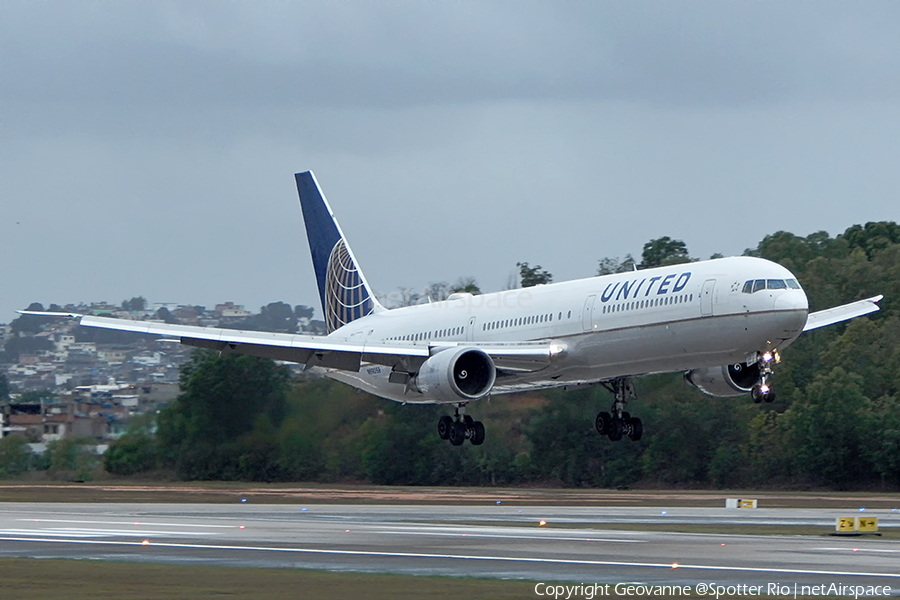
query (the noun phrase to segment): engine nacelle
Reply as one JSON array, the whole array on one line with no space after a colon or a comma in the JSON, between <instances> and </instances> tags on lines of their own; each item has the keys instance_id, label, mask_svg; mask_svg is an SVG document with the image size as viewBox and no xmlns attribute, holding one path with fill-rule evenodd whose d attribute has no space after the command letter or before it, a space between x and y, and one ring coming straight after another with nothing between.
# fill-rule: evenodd
<instances>
[{"instance_id":1,"label":"engine nacelle","mask_svg":"<svg viewBox=\"0 0 900 600\"><path fill-rule=\"evenodd\" d=\"M685 374L685 381L711 396L722 397L731 397L749 393L753 385L759 382L761 373L758 363L747 365L743 363L736 363L731 365L691 370Z\"/></svg>"},{"instance_id":2,"label":"engine nacelle","mask_svg":"<svg viewBox=\"0 0 900 600\"><path fill-rule=\"evenodd\" d=\"M415 378L415 387L421 393L429 396L438 402L455 403L476 400L484 397L491 391L496 379L496 368L490 356L480 349L463 347L444 350L428 358L421 366Z\"/></svg>"}]
</instances>

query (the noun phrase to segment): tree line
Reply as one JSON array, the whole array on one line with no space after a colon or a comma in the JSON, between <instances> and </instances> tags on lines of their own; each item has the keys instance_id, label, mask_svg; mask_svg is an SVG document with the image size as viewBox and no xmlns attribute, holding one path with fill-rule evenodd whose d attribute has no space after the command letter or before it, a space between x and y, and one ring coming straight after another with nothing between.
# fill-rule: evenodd
<instances>
[{"instance_id":1,"label":"tree line","mask_svg":"<svg viewBox=\"0 0 900 600\"><path fill-rule=\"evenodd\" d=\"M643 418L647 435L638 443L611 443L593 430L593 417L612 403L608 392L599 386L495 397L472 406L490 432L484 445L455 448L440 441L432 429L445 408L430 406L401 406L319 377L290 380L285 369L263 359L198 352L182 372L182 397L160 413L155 436L146 427L122 437L105 456L108 471L125 475L163 468L185 479L232 479L262 481L364 482L393 485L502 485L541 484L601 487L645 485L721 487L776 487L846 489L900 488L900 326L897 300L900 296L900 225L884 222L855 226L833 238L822 232L803 237L783 231L768 236L745 254L777 261L799 276L814 311L880 293L886 295L879 313L844 324L809 332L784 351L776 372L777 402L758 406L746 398L711 398L684 384L680 375L658 375L637 380L638 398L630 404ZM682 241L666 239L647 242L639 268L691 260ZM520 263L523 284L553 280L541 267ZM601 259L597 271L631 270L636 260Z\"/></svg>"}]
</instances>

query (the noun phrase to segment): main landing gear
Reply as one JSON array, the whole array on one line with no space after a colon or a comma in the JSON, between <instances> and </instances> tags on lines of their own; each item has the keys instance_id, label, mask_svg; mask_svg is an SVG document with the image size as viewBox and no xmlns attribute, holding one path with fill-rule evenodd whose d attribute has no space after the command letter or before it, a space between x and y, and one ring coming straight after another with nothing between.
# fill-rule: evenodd
<instances>
[{"instance_id":1,"label":"main landing gear","mask_svg":"<svg viewBox=\"0 0 900 600\"><path fill-rule=\"evenodd\" d=\"M465 414L465 404L461 403L456 406L455 413L453 417L445 415L440 418L438 424L438 433L441 439L445 440L449 440L452 445L457 446L462 445L467 438L474 445L479 445L483 444L485 437L485 428L481 421L476 421L470 416Z\"/></svg>"},{"instance_id":2,"label":"main landing gear","mask_svg":"<svg viewBox=\"0 0 900 600\"><path fill-rule=\"evenodd\" d=\"M772 365L780 362L780 357L777 350L763 352L758 354L759 381L751 387L751 397L754 403L760 403L764 401L768 403L773 402L776 397L775 391L770 387L769 380L773 374Z\"/></svg>"},{"instance_id":3,"label":"main landing gear","mask_svg":"<svg viewBox=\"0 0 900 600\"><path fill-rule=\"evenodd\" d=\"M631 378L618 378L607 382L601 382L614 396L614 401L610 412L599 412L596 418L595 425L599 435L605 435L612 441L620 441L624 435L634 441L640 440L643 433L642 421L636 417L631 417L629 413L624 410L627 399L636 398Z\"/></svg>"}]
</instances>

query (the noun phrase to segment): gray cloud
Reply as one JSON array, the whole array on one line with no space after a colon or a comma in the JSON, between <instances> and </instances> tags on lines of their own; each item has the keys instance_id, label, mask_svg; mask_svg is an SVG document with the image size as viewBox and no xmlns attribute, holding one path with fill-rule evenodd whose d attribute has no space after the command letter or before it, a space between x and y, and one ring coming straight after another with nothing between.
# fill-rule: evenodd
<instances>
[{"instance_id":1,"label":"gray cloud","mask_svg":"<svg viewBox=\"0 0 900 600\"><path fill-rule=\"evenodd\" d=\"M900 180L893 163L899 137L900 7L892 3L711 3L615 2L27 3L0 4L0 322L30 301L121 300L137 293L159 300L208 304L229 298L255 307L270 300L316 303L291 173L314 168L372 284L384 290L473 274L488 288L501 288L517 260L541 263L560 279L592 275L598 257L638 253L644 241L664 234L684 239L695 256L738 253L774 230L838 232L855 221L898 219L896 198Z\"/></svg>"}]
</instances>

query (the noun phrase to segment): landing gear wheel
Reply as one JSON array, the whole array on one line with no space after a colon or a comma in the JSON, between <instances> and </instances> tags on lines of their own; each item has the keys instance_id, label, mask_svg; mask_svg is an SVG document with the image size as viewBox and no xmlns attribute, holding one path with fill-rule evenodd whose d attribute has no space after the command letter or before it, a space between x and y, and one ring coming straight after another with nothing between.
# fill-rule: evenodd
<instances>
[{"instance_id":1,"label":"landing gear wheel","mask_svg":"<svg viewBox=\"0 0 900 600\"><path fill-rule=\"evenodd\" d=\"M612 441L618 441L622 438L624 430L624 424L621 419L613 418L610 422L607 432L608 438Z\"/></svg>"},{"instance_id":2,"label":"landing gear wheel","mask_svg":"<svg viewBox=\"0 0 900 600\"><path fill-rule=\"evenodd\" d=\"M453 419L448 415L444 415L439 419L438 426L438 432L440 439L444 440L448 439L450 434L450 430L453 424Z\"/></svg>"},{"instance_id":3,"label":"landing gear wheel","mask_svg":"<svg viewBox=\"0 0 900 600\"><path fill-rule=\"evenodd\" d=\"M462 445L466 438L466 432L467 428L464 422L454 422L450 428L448 438L451 444L455 446L459 446Z\"/></svg>"},{"instance_id":4,"label":"landing gear wheel","mask_svg":"<svg viewBox=\"0 0 900 600\"><path fill-rule=\"evenodd\" d=\"M768 385L764 386L760 384L756 384L751 389L751 397L754 403L760 403L764 401L768 403L773 402L776 397L775 391L770 387Z\"/></svg>"},{"instance_id":5,"label":"landing gear wheel","mask_svg":"<svg viewBox=\"0 0 900 600\"><path fill-rule=\"evenodd\" d=\"M480 445L484 443L485 437L485 429L481 421L474 421L471 427L470 439L471 445Z\"/></svg>"},{"instance_id":6,"label":"landing gear wheel","mask_svg":"<svg viewBox=\"0 0 900 600\"><path fill-rule=\"evenodd\" d=\"M637 441L641 439L643 431L642 421L640 419L635 417L636 418L630 418L625 421L625 427L627 435L632 441Z\"/></svg>"},{"instance_id":7,"label":"landing gear wheel","mask_svg":"<svg viewBox=\"0 0 900 600\"><path fill-rule=\"evenodd\" d=\"M759 383L751 388L751 397L754 403L758 404L762 402L763 398L763 394L760 388Z\"/></svg>"},{"instance_id":8,"label":"landing gear wheel","mask_svg":"<svg viewBox=\"0 0 900 600\"><path fill-rule=\"evenodd\" d=\"M463 418L463 422L469 427L473 425L474 421L473 417L469 415L464 415Z\"/></svg>"},{"instance_id":9,"label":"landing gear wheel","mask_svg":"<svg viewBox=\"0 0 900 600\"><path fill-rule=\"evenodd\" d=\"M609 412L600 412L597 416L595 422L595 426L597 430L600 435L606 435L609 433L610 425L612 418Z\"/></svg>"},{"instance_id":10,"label":"landing gear wheel","mask_svg":"<svg viewBox=\"0 0 900 600\"><path fill-rule=\"evenodd\" d=\"M613 394L614 402L609 412L599 412L596 418L595 426L599 434L606 436L612 441L620 441L624 435L635 441L640 440L643 434L643 426L641 420L631 416L629 412L625 410L627 401L636 398L632 377L620 377L606 381L601 381L600 384Z\"/></svg>"}]
</instances>

